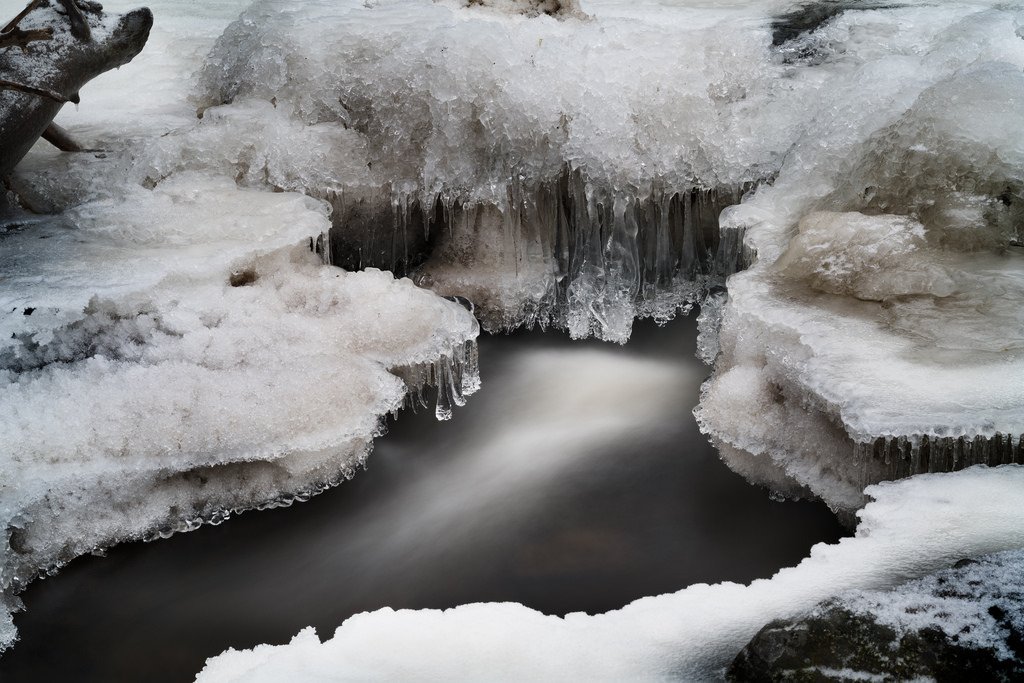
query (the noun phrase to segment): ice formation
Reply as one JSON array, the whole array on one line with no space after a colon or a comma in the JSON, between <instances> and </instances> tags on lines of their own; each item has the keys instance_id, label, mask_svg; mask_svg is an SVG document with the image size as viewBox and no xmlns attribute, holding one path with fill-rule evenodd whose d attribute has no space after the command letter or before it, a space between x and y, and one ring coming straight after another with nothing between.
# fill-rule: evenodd
<instances>
[{"instance_id":1,"label":"ice formation","mask_svg":"<svg viewBox=\"0 0 1024 683\"><path fill-rule=\"evenodd\" d=\"M320 135L332 165L307 175L306 166L279 161L265 181L328 199L334 207L331 253L344 265L373 265L403 272L418 265L418 280L443 293L472 298L485 325L496 329L536 323L562 325L573 335L625 341L635 315L669 318L699 295L703 283L736 269L737 243L719 245L718 213L778 169L803 108L800 84L782 83L770 49L771 33L758 8L624 7L599 2L584 8L589 17L526 16L429 2L305 2L299 11L283 0L260 0L223 34L203 71L196 105L226 126L233 110L273 104L294 140ZM262 166L249 163L266 153L247 144L234 160L249 182Z\"/></svg>"},{"instance_id":2,"label":"ice formation","mask_svg":"<svg viewBox=\"0 0 1024 683\"><path fill-rule=\"evenodd\" d=\"M916 473L1021 460L1024 429L1024 257L1020 227L1024 221L1024 13L1016 2L827 3L805 19L779 18L787 2L670 3L383 0L257 0L235 21L241 2L206 3L197 22L194 4L157 0L167 12L133 69L98 81L61 121L100 155L63 156L36 148L7 182L25 206L60 215L14 226L0 235L0 383L0 501L7 541L0 562L5 602L31 575L98 546L330 484L362 458L382 416L424 381L442 384L441 417L476 385L472 344L477 324L463 308L382 272L347 273L321 266L313 252L343 267L383 266L444 294L469 298L489 328L543 323L622 342L636 315L665 319L711 290L702 318L699 354L716 364L697 415L732 467L784 494L819 496L848 517L865 502L863 485ZM255 657L287 672L293 651L334 666L332 651L355 673L433 671L461 673L667 677L712 675L766 619L809 607L841 584L884 587L956 558L1021 545L1021 470L1006 467L919 478L873 490L858 538L816 552L804 564L749 587L699 586L598 617L548 618L514 605L354 618L325 646L306 632L277 659L269 649L217 659L206 675L228 676ZM469 654L439 647L457 635L478 645ZM367 641L387 642L390 670Z\"/></svg>"},{"instance_id":3,"label":"ice formation","mask_svg":"<svg viewBox=\"0 0 1024 683\"><path fill-rule=\"evenodd\" d=\"M819 91L819 102L773 183L723 214L723 229L743 233L752 268L729 279L714 376L705 387L697 416L734 469L787 495L817 495L847 517L862 504L864 485L920 472L954 470L976 463L997 464L1024 460L1024 250L1020 235L1024 219L1024 17L1019 6L985 7L949 4L940 9L909 6L841 14L788 47L794 69L843 76Z\"/></svg>"},{"instance_id":4,"label":"ice formation","mask_svg":"<svg viewBox=\"0 0 1024 683\"><path fill-rule=\"evenodd\" d=\"M301 194L246 188L209 161L223 154L215 142L196 134L188 156L156 179L144 174L160 157L154 138L195 126L186 104L189 37L176 40L174 24L154 36L155 53L139 60L170 61L169 68L150 70L154 115L127 115L121 87L100 87L82 94L94 105L73 130L105 153L64 156L43 148L33 151L11 182L24 202L62 213L9 223L0 234L0 571L0 650L14 642L11 614L23 585L78 556L124 540L161 536L223 519L237 511L303 499L347 477L364 461L384 417L429 383L438 387L437 415L442 418L479 386L475 344L479 324L466 308L380 270L351 273L325 265L313 249L330 226L329 205Z\"/></svg>"},{"instance_id":5,"label":"ice formation","mask_svg":"<svg viewBox=\"0 0 1024 683\"><path fill-rule=\"evenodd\" d=\"M871 487L867 493L875 500L862 509L857 534L834 545L816 545L803 563L746 586L735 584L695 585L674 594L644 598L617 611L595 616L578 613L560 617L546 616L516 604L473 604L442 611L382 610L349 618L332 637L322 642L311 628L302 631L286 646L263 645L247 651L230 650L210 660L197 678L198 683L256 682L290 680L299 674L307 681L374 680L710 680L721 678L722 670L759 628L772 619L800 614L826 598L846 590L887 588L948 566L959 559L1024 546L1024 467L1005 466L998 468L977 467L955 473L925 475Z\"/></svg>"}]
</instances>

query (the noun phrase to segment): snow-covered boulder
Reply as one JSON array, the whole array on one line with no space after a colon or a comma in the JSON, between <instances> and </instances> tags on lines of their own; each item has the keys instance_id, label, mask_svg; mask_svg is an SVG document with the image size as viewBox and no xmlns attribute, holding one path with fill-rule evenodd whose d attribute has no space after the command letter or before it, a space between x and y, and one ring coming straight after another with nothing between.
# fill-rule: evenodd
<instances>
[{"instance_id":1,"label":"snow-covered boulder","mask_svg":"<svg viewBox=\"0 0 1024 683\"><path fill-rule=\"evenodd\" d=\"M979 558L960 560L954 567L886 591L856 591L817 606L810 614L797 619L770 623L743 649L729 669L730 680L751 681L972 680L1005 681L1021 679L1024 670L1024 551L1015 550Z\"/></svg>"}]
</instances>

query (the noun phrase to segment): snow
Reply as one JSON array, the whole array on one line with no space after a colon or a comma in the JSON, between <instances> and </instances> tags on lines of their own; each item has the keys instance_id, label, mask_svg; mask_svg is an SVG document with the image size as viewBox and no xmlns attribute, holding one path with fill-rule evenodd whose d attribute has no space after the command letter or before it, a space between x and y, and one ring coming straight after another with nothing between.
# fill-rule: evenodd
<instances>
[{"instance_id":1,"label":"snow","mask_svg":"<svg viewBox=\"0 0 1024 683\"><path fill-rule=\"evenodd\" d=\"M944 634L953 643L964 648L992 650L999 659L1014 660L1020 655L1013 651L1011 629L1019 634L1024 627L1024 612L1020 588L1024 583L1024 551L1016 550L983 557L905 584L891 591L855 591L838 601L839 606L854 613L868 615L876 622L894 629L898 635L934 629Z\"/></svg>"},{"instance_id":2,"label":"snow","mask_svg":"<svg viewBox=\"0 0 1024 683\"><path fill-rule=\"evenodd\" d=\"M730 278L718 339L721 351L715 373L704 389L697 417L732 466L750 478L788 495L816 495L847 517L865 501L860 491L870 483L920 472L956 469L975 463L1021 462L1024 427L1024 317L1024 253L1019 232L1024 201L1024 116L1024 41L1020 40L1023 17L1019 7L984 8L951 6L924 16L911 9L846 13L804 40L812 62L836 60L850 70L840 87L823 91L824 101L789 154L774 183L723 214L723 229L741 234L756 260L751 269Z\"/></svg>"},{"instance_id":3,"label":"snow","mask_svg":"<svg viewBox=\"0 0 1024 683\"><path fill-rule=\"evenodd\" d=\"M0 235L0 521L0 649L16 639L10 613L19 607L16 593L37 576L51 573L77 556L128 540L166 536L252 508L291 504L343 481L364 463L386 416L427 385L440 385L437 412L442 419L479 387L475 343L479 324L464 307L380 270L352 273L325 265L313 248L330 226L328 204L302 194L245 187L219 162L239 142L203 137L188 109L169 105L187 93L190 72L204 53L186 21L155 31L152 61L161 66L141 71L137 88L168 77L135 112L125 102L121 73L87 91L91 106L65 114L73 133L104 153L63 155L37 147L11 182L29 203L40 202L59 213L9 225ZM274 136L272 117L251 135ZM160 146L162 138L189 140L178 147Z\"/></svg>"},{"instance_id":4,"label":"snow","mask_svg":"<svg viewBox=\"0 0 1024 683\"><path fill-rule=\"evenodd\" d=\"M300 679L307 681L384 680L712 680L721 678L728 662L767 621L802 614L824 599L847 590L888 588L948 566L960 559L1024 546L1024 467L1006 466L998 468L977 467L954 473L925 475L869 488L873 500L861 512L857 534L832 545L817 544L803 563L746 586L735 584L695 585L673 594L640 599L620 610L594 616L578 613L560 617L546 616L517 604L471 604L447 610L381 610L352 617L323 643L311 627L303 630L286 646L261 645L251 650L230 650L210 660L196 679L198 683L258 682Z\"/></svg>"},{"instance_id":5,"label":"snow","mask_svg":"<svg viewBox=\"0 0 1024 683\"><path fill-rule=\"evenodd\" d=\"M778 168L800 113L799 86L781 85L769 48L771 37L760 6L627 8L597 2L561 18L428 2L305 2L300 9L280 0L260 0L225 31L202 72L197 107L249 108L253 99L274 103L298 130L328 126L348 130L325 142L335 163L345 160L362 173L303 178L302 165L292 168L293 188L331 200L335 208L333 239L337 251L362 253L362 263L390 268L409 262L408 252L371 254L380 229L409 245L423 232L435 242L425 247L419 280L441 293L469 296L490 329L553 323L577 337L596 336L623 343L635 315L668 319L700 294L694 283L720 273L714 261L718 211ZM776 113L751 121L755 105Z\"/></svg>"},{"instance_id":6,"label":"snow","mask_svg":"<svg viewBox=\"0 0 1024 683\"><path fill-rule=\"evenodd\" d=\"M188 3L158 0L151 44L128 68L99 78L57 120L97 153L65 156L37 145L9 181L28 206L53 214L0 233L0 513L8 541L0 554L0 585L7 608L28 579L98 546L222 519L227 511L301 498L339 480L363 460L383 416L424 383L440 384L439 418L475 389L475 319L460 306L380 271L349 273L322 265L309 247L338 262L407 271L436 293L469 298L489 329L551 323L579 336L625 342L637 315L666 320L728 279L728 299L717 296L704 307L699 353L717 367L703 391L697 418L734 469L784 495L820 497L848 519L865 503L865 485L918 473L1024 459L1024 255L1020 225L1024 224L1024 14L1019 4L961 0L854 8L781 45L773 45L772 21L788 2L593 2L374 0L258 0L237 17L243 2ZM424 673L658 678L710 676L767 617L793 614L844 585L876 588L929 571L950 559L1020 544L1018 468L924 477L868 490L880 498L862 511L861 536L815 552L804 564L751 586L698 586L597 617L548 618L517 606L469 606L445 613L379 613L355 618L323 646L307 631L293 647L326 673L343 661L344 675ZM255 657L291 670L290 655L265 649L215 660L210 671ZM459 637L473 645L468 653L440 647Z\"/></svg>"}]
</instances>

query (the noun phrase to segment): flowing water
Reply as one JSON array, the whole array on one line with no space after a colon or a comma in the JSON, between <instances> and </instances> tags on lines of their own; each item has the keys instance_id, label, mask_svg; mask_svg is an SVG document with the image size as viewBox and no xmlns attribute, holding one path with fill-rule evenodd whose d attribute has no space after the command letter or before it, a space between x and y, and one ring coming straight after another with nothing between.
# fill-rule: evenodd
<instances>
[{"instance_id":1,"label":"flowing water","mask_svg":"<svg viewBox=\"0 0 1024 683\"><path fill-rule=\"evenodd\" d=\"M16 617L22 640L0 660L2 681L188 681L207 659L225 648L284 642L310 623L325 637L352 613L380 608L443 608L474 601L517 601L548 613L601 612L620 607L639 597L674 591L696 582L749 581L800 561L813 543L835 541L843 532L823 504L773 501L726 468L698 430L691 412L707 369L692 354L697 329L692 315L662 328L641 323L627 346L572 341L557 333L527 332L481 340L481 368L485 388L448 422L436 422L432 410L404 411L377 442L367 470L338 488L293 508L246 514L223 525L157 542L116 547L107 558L81 557L53 579L32 584L23 597L29 609Z\"/></svg>"}]
</instances>

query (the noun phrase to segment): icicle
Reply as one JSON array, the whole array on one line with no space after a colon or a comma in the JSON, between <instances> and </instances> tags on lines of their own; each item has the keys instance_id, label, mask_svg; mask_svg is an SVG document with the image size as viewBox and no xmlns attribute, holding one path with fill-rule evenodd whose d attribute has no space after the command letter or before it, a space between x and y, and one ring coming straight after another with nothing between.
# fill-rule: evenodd
<instances>
[{"instance_id":1,"label":"icicle","mask_svg":"<svg viewBox=\"0 0 1024 683\"><path fill-rule=\"evenodd\" d=\"M722 209L737 202L751 186L669 189L660 181L648 181L647 185L613 189L593 184L583 170L566 165L557 177L533 181L524 173L512 173L502 186L491 187L484 199L450 189L427 192L406 181L356 199L332 191L325 196L332 206L334 224L325 251L336 264L349 268L381 267L403 275L426 258L429 274L416 281L447 293L458 293L463 286L458 274L446 279L446 258L465 264L475 249L488 249L498 257L491 271L479 274L485 300L479 316L487 329L557 325L569 331L573 338L597 337L624 342L636 317L651 317L663 324L701 299L709 288L718 285L747 262L741 231L719 233L718 216ZM437 246L429 242L435 222L444 233L445 253L433 254Z\"/></svg>"}]
</instances>

